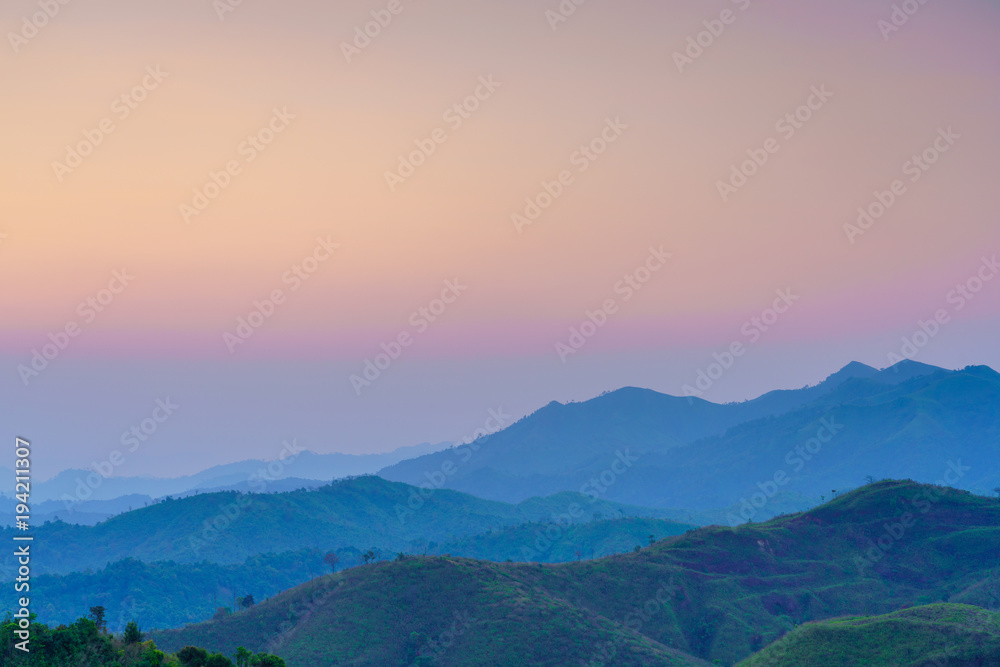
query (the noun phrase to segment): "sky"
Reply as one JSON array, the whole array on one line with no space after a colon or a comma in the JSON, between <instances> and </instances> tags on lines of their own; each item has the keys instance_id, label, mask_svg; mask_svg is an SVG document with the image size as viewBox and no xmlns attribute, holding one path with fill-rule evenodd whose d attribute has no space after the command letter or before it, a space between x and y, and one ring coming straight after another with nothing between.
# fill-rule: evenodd
<instances>
[{"instance_id":1,"label":"sky","mask_svg":"<svg viewBox=\"0 0 1000 667\"><path fill-rule=\"evenodd\" d=\"M337 3L212 0L47 2L9 0L0 7L0 115L0 411L7 436L31 439L38 478L105 460L122 446L122 434L147 420L141 446L127 453L115 474L178 475L245 458L275 458L287 438L317 452L366 453L472 436L499 409L511 422L551 401L583 400L625 385L724 402L815 383L854 359L881 368L905 357L950 368L982 363L999 369L1000 289L995 191L1000 140L1000 6L993 2L751 1L604 2L411 0Z\"/></svg>"}]
</instances>

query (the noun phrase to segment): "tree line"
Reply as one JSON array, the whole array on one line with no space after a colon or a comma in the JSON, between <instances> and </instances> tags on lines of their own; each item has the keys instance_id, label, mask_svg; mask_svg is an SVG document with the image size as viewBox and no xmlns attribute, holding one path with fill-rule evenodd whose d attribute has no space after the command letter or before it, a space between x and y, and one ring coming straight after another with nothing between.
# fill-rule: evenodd
<instances>
[{"instance_id":1,"label":"tree line","mask_svg":"<svg viewBox=\"0 0 1000 667\"><path fill-rule=\"evenodd\" d=\"M44 624L36 622L36 615L31 615L31 650L27 653L15 648L18 623L9 612L0 624L0 664L12 667L287 667L282 658L266 653L255 654L240 646L231 659L220 653L210 654L206 649L188 646L174 654L160 651L151 640L147 640L136 621L130 621L120 635L107 632L104 606L91 607L89 618L80 618L72 624L50 628Z\"/></svg>"}]
</instances>

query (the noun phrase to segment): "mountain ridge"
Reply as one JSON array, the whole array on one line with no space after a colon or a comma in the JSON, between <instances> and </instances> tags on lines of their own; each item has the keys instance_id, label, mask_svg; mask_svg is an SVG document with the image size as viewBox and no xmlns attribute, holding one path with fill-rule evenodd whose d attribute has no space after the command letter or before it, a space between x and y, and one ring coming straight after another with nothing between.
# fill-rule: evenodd
<instances>
[{"instance_id":1,"label":"mountain ridge","mask_svg":"<svg viewBox=\"0 0 1000 667\"><path fill-rule=\"evenodd\" d=\"M820 502L827 490L860 486L866 474L876 477L912 477L929 483L938 479L933 468L947 466L946 452L980 462L973 474L960 481L959 486L984 492L1000 482L1000 473L986 464L992 455L1000 458L1000 374L984 366L952 371L905 360L881 371L854 361L816 385L796 390L778 390L744 403L713 404L696 397L679 397L628 387L579 403L551 404L504 429L467 445L400 462L378 472L387 479L416 484L434 475L443 486L506 502L568 490L584 492L603 487L602 497L638 505L706 510L742 504L742 489L765 483L774 474L796 475L785 489L806 495L795 510ZM811 441L831 414L851 421L845 432L837 434L836 448L845 451L855 470L845 465L848 459L790 454ZM626 471L608 472L621 455L642 461ZM908 462L900 446L905 440L919 455ZM975 404L982 414L974 418L967 406ZM446 480L436 473L445 467L450 471ZM609 484L592 485L602 474ZM627 474L628 484L616 483Z\"/></svg>"},{"instance_id":2,"label":"mountain ridge","mask_svg":"<svg viewBox=\"0 0 1000 667\"><path fill-rule=\"evenodd\" d=\"M162 501L118 515L92 526L53 522L34 527L34 538L48 547L32 560L33 574L62 574L98 567L130 557L147 562L172 560L182 564L206 561L236 565L255 555L313 548L328 551L345 547L376 548L388 553L422 551L429 541L440 543L535 521L571 524L591 521L595 512L604 518L619 516L658 518L681 525L675 511L630 506L571 493L527 500L515 505L480 498L444 488L429 494L424 490L371 475L335 481L318 489L269 494L212 493ZM0 554L0 579L13 579L18 565L12 551ZM16 532L14 528L3 527L0 536L8 538Z\"/></svg>"},{"instance_id":3,"label":"mountain ridge","mask_svg":"<svg viewBox=\"0 0 1000 667\"><path fill-rule=\"evenodd\" d=\"M235 489L257 480L264 482L264 486L285 478L297 477L308 483L327 483L333 479L362 474L370 474L390 463L440 450L451 443L429 443L400 447L388 452L375 454L344 454L340 453L320 454L307 449L299 449L294 441L286 444L280 459L268 460L249 459L213 466L193 474L166 478L147 476L116 476L110 463L105 464L108 470L101 472L94 469L67 469L48 479L33 484L33 502L58 501L64 503L65 509L70 510L72 506L86 500L113 500L123 496L139 494L155 498L174 496L207 490ZM12 495L12 473L4 478L3 494Z\"/></svg>"},{"instance_id":4,"label":"mountain ridge","mask_svg":"<svg viewBox=\"0 0 1000 667\"><path fill-rule=\"evenodd\" d=\"M270 649L294 667L344 663L360 665L411 664L464 611L476 615L475 631L453 637L447 652L434 655L441 665L490 665L517 646L522 664L572 664L591 661L624 665L670 664L669 659L730 664L745 659L804 623L848 615L885 614L902 607L952 600L984 607L997 604L989 591L1000 590L1000 571L994 555L1000 550L1000 503L956 489L887 479L844 494L812 510L734 528L710 526L659 541L638 551L595 560L551 565L535 563L491 563L451 557L416 557L364 566L309 582L242 613L153 635L155 642L169 651L190 643L228 652L240 641L253 650ZM535 663L533 649L538 643L558 647ZM625 641L637 632L646 642L644 647Z\"/></svg>"}]
</instances>

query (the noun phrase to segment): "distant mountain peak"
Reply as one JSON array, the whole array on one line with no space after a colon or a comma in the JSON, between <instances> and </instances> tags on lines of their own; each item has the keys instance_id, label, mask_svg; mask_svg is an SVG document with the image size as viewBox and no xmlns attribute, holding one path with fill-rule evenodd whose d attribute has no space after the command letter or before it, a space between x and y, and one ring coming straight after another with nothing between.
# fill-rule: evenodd
<instances>
[{"instance_id":1,"label":"distant mountain peak","mask_svg":"<svg viewBox=\"0 0 1000 667\"><path fill-rule=\"evenodd\" d=\"M877 369L858 361L852 361L841 369L838 373L864 373L877 372Z\"/></svg>"},{"instance_id":2,"label":"distant mountain peak","mask_svg":"<svg viewBox=\"0 0 1000 667\"><path fill-rule=\"evenodd\" d=\"M852 379L870 379L889 384L897 384L913 378L930 375L940 372L949 372L945 369L911 360L905 359L889 367L882 369L877 369L860 362L853 361L835 373L829 376L822 384L829 383L832 387Z\"/></svg>"},{"instance_id":3,"label":"distant mountain peak","mask_svg":"<svg viewBox=\"0 0 1000 667\"><path fill-rule=\"evenodd\" d=\"M827 377L825 382L833 381L836 385L849 379L860 378L868 378L873 377L878 374L878 370L861 362L853 361L836 372Z\"/></svg>"},{"instance_id":4,"label":"distant mountain peak","mask_svg":"<svg viewBox=\"0 0 1000 667\"><path fill-rule=\"evenodd\" d=\"M892 370L897 371L915 369L921 369L930 372L934 372L945 369L909 359L902 359L894 365L882 370Z\"/></svg>"},{"instance_id":5,"label":"distant mountain peak","mask_svg":"<svg viewBox=\"0 0 1000 667\"><path fill-rule=\"evenodd\" d=\"M948 372L947 370L939 367L926 364L908 359L904 359L881 371L879 374L887 379L891 378L896 382L901 382L907 379L926 375L930 375L939 372Z\"/></svg>"},{"instance_id":6,"label":"distant mountain peak","mask_svg":"<svg viewBox=\"0 0 1000 667\"><path fill-rule=\"evenodd\" d=\"M1000 373L988 366L984 365L971 365L973 366L968 366L962 369L962 372L979 377L989 378L995 380L1000 379Z\"/></svg>"},{"instance_id":7,"label":"distant mountain peak","mask_svg":"<svg viewBox=\"0 0 1000 667\"><path fill-rule=\"evenodd\" d=\"M598 396L591 400L600 399L621 400L630 400L669 397L667 395L652 389L632 386L626 386L613 390L604 392Z\"/></svg>"}]
</instances>

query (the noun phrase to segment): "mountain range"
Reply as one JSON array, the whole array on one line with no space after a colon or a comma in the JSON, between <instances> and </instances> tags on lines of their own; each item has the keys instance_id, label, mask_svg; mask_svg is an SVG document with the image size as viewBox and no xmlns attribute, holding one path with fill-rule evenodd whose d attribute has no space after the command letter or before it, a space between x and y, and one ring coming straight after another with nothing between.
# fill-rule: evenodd
<instances>
[{"instance_id":1,"label":"mountain range","mask_svg":"<svg viewBox=\"0 0 1000 667\"><path fill-rule=\"evenodd\" d=\"M994 620L963 607L1000 608L1000 501L1000 445L1000 374L982 365L952 371L905 360L885 370L853 362L815 386L770 392L754 400L724 404L627 387L581 402L549 404L497 432L461 446L424 445L370 458L300 452L278 461L243 461L178 479L92 477L95 471L67 471L32 488L35 500L62 493L70 497L34 503L33 587L42 623L67 623L99 603L119 620L138 619L154 638L168 652L193 644L231 655L237 645L283 656L291 667L319 664L494 664L517 660L540 664L796 665L814 657L832 665L854 646L868 647L861 664L923 664L951 651L969 664L989 665ZM12 553L0 554L0 580L12 580L18 563ZM237 612L236 598L251 592L260 604ZM956 641L942 647L933 632L949 633ZM0 513L13 511L13 499L0 497Z\"/></svg>"},{"instance_id":2,"label":"mountain range","mask_svg":"<svg viewBox=\"0 0 1000 667\"><path fill-rule=\"evenodd\" d=\"M951 484L985 494L1000 484L1000 473L990 463L1000 457L1000 374L984 366L952 371L911 361L904 361L882 371L854 361L816 385L794 390L776 390L742 403L715 404L696 397L678 397L629 386L580 403L551 403L495 433L464 445L428 444L401 448L386 454L358 456L301 451L283 461L246 461L213 467L194 475L171 479L144 477L102 477L92 470L67 470L32 487L36 521L55 520L89 525L162 498L222 491L270 493L317 487L345 476L376 472L385 479L436 489L447 488L510 504L567 490L634 505L701 512L712 520L760 519L813 506L835 491L856 488L868 479L909 478L927 482L943 481L953 463L963 474ZM0 495L0 516L12 515L16 500Z\"/></svg>"},{"instance_id":3,"label":"mountain range","mask_svg":"<svg viewBox=\"0 0 1000 667\"><path fill-rule=\"evenodd\" d=\"M294 442L285 444L282 459L273 461L248 460L211 467L195 474L173 478L116 476L111 465L106 463L106 472L100 472L100 462L91 469L66 469L52 478L32 483L32 499L34 503L53 502L46 513L59 514L59 503L63 520L69 521L83 503L100 500L108 501L125 496L144 496L150 499L204 492L230 490L259 492L285 490L329 482L334 479L372 473L384 467L409 458L433 452L448 447L450 443L428 443L398 448L388 453L355 455L337 453L323 454L298 449ZM13 496L13 470L0 467L0 493ZM13 499L0 497L0 511L6 511L6 506L14 503Z\"/></svg>"},{"instance_id":4,"label":"mountain range","mask_svg":"<svg viewBox=\"0 0 1000 667\"><path fill-rule=\"evenodd\" d=\"M191 643L231 655L237 645L282 656L290 667L309 667L320 664L397 665L575 664L658 665L735 664L807 623L849 615L872 616L941 601L995 609L1000 605L1000 502L958 490L906 481L883 481L843 495L807 512L736 527L707 527L662 540L631 553L594 560L553 565L537 563L495 563L452 557L404 557L317 578L247 610L183 628L152 633L155 644L171 652ZM813 662L756 661L749 664L799 665ZM890 620L879 626L892 632L901 627ZM850 662L837 664L900 664L904 663Z\"/></svg>"},{"instance_id":5,"label":"mountain range","mask_svg":"<svg viewBox=\"0 0 1000 667\"><path fill-rule=\"evenodd\" d=\"M121 632L128 621L135 620L145 628L170 628L211 618L219 607L238 608L236 600L250 594L258 602L315 578L331 568L322 549L307 548L294 551L256 555L239 564L195 563L168 561L145 562L126 557L95 571L91 568L66 574L44 574L35 578L31 587L37 599L43 601L40 612L49 624L69 624L88 613L91 606L104 606L110 632ZM568 525L532 522L440 543L430 542L421 546L423 554L465 557L498 562L530 559L551 564L628 552L653 540L683 533L695 527L660 519L628 517ZM365 553L375 562L398 557L398 553L362 545L335 548L338 569L354 568L365 563Z\"/></svg>"},{"instance_id":6,"label":"mountain range","mask_svg":"<svg viewBox=\"0 0 1000 667\"><path fill-rule=\"evenodd\" d=\"M695 526L671 521L678 513L667 510L629 506L609 501L591 501L591 497L570 492L526 500L516 505L481 499L461 492L442 490L422 496L419 488L370 476L340 480L317 489L270 494L206 493L179 499L166 499L89 526L53 521L32 530L35 541L46 546L32 561L33 575L60 574L100 568L129 557L145 562L172 561L179 563L207 562L237 565L256 555L312 549L331 551L349 548L378 550L385 553L423 553L435 545L534 522L555 523L567 527L601 518L644 517L668 521L678 533ZM0 580L12 580L18 567L13 551L0 554ZM17 532L12 527L0 530L0 539L9 539Z\"/></svg>"},{"instance_id":7,"label":"mountain range","mask_svg":"<svg viewBox=\"0 0 1000 667\"><path fill-rule=\"evenodd\" d=\"M724 508L738 522L811 507L835 491L859 487L868 479L907 478L933 483L938 481L988 494L1000 481L1000 374L984 366L952 371L905 360L883 371L853 362L818 385L797 390L775 391L748 402L719 405L694 397L677 397L629 387L580 403L552 403L503 430L471 443L397 463L378 472L387 479L414 484L431 484L508 502L568 490L637 505L694 509Z\"/></svg>"}]
</instances>

